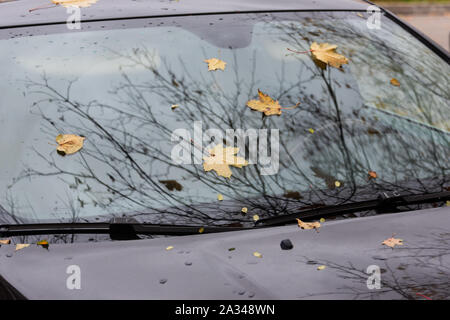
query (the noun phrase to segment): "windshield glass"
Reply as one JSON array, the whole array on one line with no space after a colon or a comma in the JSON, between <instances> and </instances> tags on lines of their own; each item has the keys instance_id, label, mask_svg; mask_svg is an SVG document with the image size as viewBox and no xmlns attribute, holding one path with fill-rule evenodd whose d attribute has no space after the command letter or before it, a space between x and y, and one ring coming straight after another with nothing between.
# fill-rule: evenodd
<instances>
[{"instance_id":1,"label":"windshield glass","mask_svg":"<svg viewBox=\"0 0 450 320\"><path fill-rule=\"evenodd\" d=\"M76 221L84 219L108 220L114 216L131 216L143 222L178 224L215 224L252 222L258 218L286 214L296 209L375 198L380 190L415 193L449 190L450 66L407 32L383 16L380 29L368 29L367 14L354 12L322 13L298 13L221 15L84 23L81 30L68 30L65 25L33 28L33 36L25 29L2 30L0 44L0 208L3 222L50 219ZM325 66L311 57L310 47L313 42L337 45L336 52L349 60L340 68ZM57 152L56 137L61 134L74 134L85 138L83 147L74 154L63 156ZM258 90L274 99L260 95L264 101L275 106L275 115L264 115L267 105L260 110L252 110L248 105L258 106ZM214 58L227 62L223 69L209 70L207 60ZM230 166L216 160L224 154L237 161Z\"/></svg>"}]
</instances>

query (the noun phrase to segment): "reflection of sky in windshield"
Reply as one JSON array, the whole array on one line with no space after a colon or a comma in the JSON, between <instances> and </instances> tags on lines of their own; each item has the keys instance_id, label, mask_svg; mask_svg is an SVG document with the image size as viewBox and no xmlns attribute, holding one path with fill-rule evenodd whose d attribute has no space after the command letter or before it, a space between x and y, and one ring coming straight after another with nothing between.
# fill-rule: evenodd
<instances>
[{"instance_id":1,"label":"reflection of sky in windshield","mask_svg":"<svg viewBox=\"0 0 450 320\"><path fill-rule=\"evenodd\" d=\"M394 184L409 177L426 178L445 173L448 168L448 136L430 134L425 127L403 119L409 119L444 129L445 121L442 103L448 100L439 86L430 90L428 86L414 84L414 71L430 62L416 62L417 57L428 56L439 70L449 67L417 43L411 44L411 59L404 57L406 63L399 65L390 60L395 42L404 39L413 41L401 31L381 31L389 44L368 41L375 35L367 34L367 38L352 37L345 33L350 28L356 33L367 33L364 19L354 17L341 21L334 33L326 34L327 28L337 23L328 19L296 22L259 22L252 27L235 25L228 32L252 32L250 44L234 49L216 47L202 31L208 24L184 29L172 26L84 32L28 37L0 41L0 61L2 73L0 120L0 151L0 204L11 212L11 203L19 216L33 215L44 218L147 211L153 208L180 207L216 201L217 193L223 193L226 199L245 205L245 200L296 192L331 189L332 197L325 193L316 197L314 201L343 201L346 196L339 196L333 185L333 178L352 188L368 184L366 175L369 169L382 173L380 183ZM201 165L173 166L170 161L170 133L177 128L193 129L193 121L203 121L203 129L254 128L278 128L281 134L280 172L275 176L259 176L255 166L233 171L232 179L227 180L203 171ZM338 44L338 51L349 57L351 63L341 71L334 69L321 71L308 56L291 54L285 49L307 50L310 42L321 39ZM245 107L245 102L256 97L257 89L267 92L285 107L301 102L299 109L283 111L282 116L262 119L260 114ZM85 148L78 154L63 158L55 154L54 137L59 133L75 133L87 136ZM436 162L415 165L388 148L398 142L399 149L421 139L425 145L409 154L412 160L436 151ZM227 62L226 71L209 72L203 59L217 57ZM169 191L159 180L175 180L183 186L183 191ZM406 90L393 90L388 81L395 76ZM449 80L444 76L428 72L424 81ZM428 105L412 100L415 96L428 97ZM172 103L181 105L175 112L170 110ZM261 210L265 207L255 201L254 206ZM427 149L430 138L436 145ZM200 208L199 217L208 210ZM312 199L303 199L305 206Z\"/></svg>"}]
</instances>

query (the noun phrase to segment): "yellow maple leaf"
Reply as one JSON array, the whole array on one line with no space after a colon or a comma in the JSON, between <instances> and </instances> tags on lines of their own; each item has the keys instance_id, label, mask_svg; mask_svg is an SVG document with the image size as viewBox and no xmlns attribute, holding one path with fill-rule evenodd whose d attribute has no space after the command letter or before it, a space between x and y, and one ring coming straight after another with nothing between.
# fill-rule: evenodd
<instances>
[{"instance_id":1,"label":"yellow maple leaf","mask_svg":"<svg viewBox=\"0 0 450 320\"><path fill-rule=\"evenodd\" d=\"M17 251L25 248L30 246L30 244L16 244L16 246L15 250Z\"/></svg>"},{"instance_id":2,"label":"yellow maple leaf","mask_svg":"<svg viewBox=\"0 0 450 320\"><path fill-rule=\"evenodd\" d=\"M217 198L219 201L223 201L223 195L222 194L218 194L217 197Z\"/></svg>"},{"instance_id":3,"label":"yellow maple leaf","mask_svg":"<svg viewBox=\"0 0 450 320\"><path fill-rule=\"evenodd\" d=\"M241 210L242 213L245 214L248 212L248 208L247 207L243 207Z\"/></svg>"},{"instance_id":4,"label":"yellow maple leaf","mask_svg":"<svg viewBox=\"0 0 450 320\"><path fill-rule=\"evenodd\" d=\"M337 68L341 68L342 64L348 64L348 59L344 56L335 52L337 45L326 43L319 43L313 42L310 47L311 53L314 59L331 66Z\"/></svg>"},{"instance_id":5,"label":"yellow maple leaf","mask_svg":"<svg viewBox=\"0 0 450 320\"><path fill-rule=\"evenodd\" d=\"M297 107L300 103L297 103L297 105L288 108L284 108L279 104L278 100L274 100L268 95L264 93L258 89L258 92L259 100L249 100L246 105L252 109L257 111L264 112L265 116L276 115L281 115L282 111L280 110L285 109L292 109Z\"/></svg>"},{"instance_id":6,"label":"yellow maple leaf","mask_svg":"<svg viewBox=\"0 0 450 320\"><path fill-rule=\"evenodd\" d=\"M203 61L207 63L208 63L208 69L209 71L213 71L219 69L224 70L226 65L226 62L216 58L213 58L209 59Z\"/></svg>"},{"instance_id":7,"label":"yellow maple leaf","mask_svg":"<svg viewBox=\"0 0 450 320\"><path fill-rule=\"evenodd\" d=\"M244 158L236 156L240 148L226 147L224 148L222 144L217 144L213 149L209 150L209 156L203 158L204 162L203 167L206 172L213 170L220 176L227 178L231 178L232 172L229 166L231 165L240 168L249 164Z\"/></svg>"},{"instance_id":8,"label":"yellow maple leaf","mask_svg":"<svg viewBox=\"0 0 450 320\"><path fill-rule=\"evenodd\" d=\"M165 248L167 249L165 250L169 251L173 249L175 247L171 246L169 246Z\"/></svg>"},{"instance_id":9,"label":"yellow maple leaf","mask_svg":"<svg viewBox=\"0 0 450 320\"><path fill-rule=\"evenodd\" d=\"M319 222L315 222L307 223L309 222L304 222L301 220L297 218L298 226L302 229L308 230L311 229L315 229L317 230L321 226Z\"/></svg>"},{"instance_id":10,"label":"yellow maple leaf","mask_svg":"<svg viewBox=\"0 0 450 320\"><path fill-rule=\"evenodd\" d=\"M327 267L324 265L320 265L322 266L318 266L317 269L317 270L321 271L319 270L323 270Z\"/></svg>"},{"instance_id":11,"label":"yellow maple leaf","mask_svg":"<svg viewBox=\"0 0 450 320\"><path fill-rule=\"evenodd\" d=\"M72 134L67 134L61 135L61 134L56 137L56 141L58 144L57 151L63 155L76 153L78 151L83 147L83 145L85 138Z\"/></svg>"},{"instance_id":12,"label":"yellow maple leaf","mask_svg":"<svg viewBox=\"0 0 450 320\"><path fill-rule=\"evenodd\" d=\"M396 244L397 245L403 245L403 240L401 239L397 239L393 237L383 240L382 245L390 246L388 247L394 248Z\"/></svg>"},{"instance_id":13,"label":"yellow maple leaf","mask_svg":"<svg viewBox=\"0 0 450 320\"><path fill-rule=\"evenodd\" d=\"M84 7L88 7L97 2L99 0L52 0L53 3L57 5L61 5L65 7L77 7L79 8Z\"/></svg>"},{"instance_id":14,"label":"yellow maple leaf","mask_svg":"<svg viewBox=\"0 0 450 320\"><path fill-rule=\"evenodd\" d=\"M400 82L395 78L392 78L390 81L391 85L398 86L400 86Z\"/></svg>"}]
</instances>

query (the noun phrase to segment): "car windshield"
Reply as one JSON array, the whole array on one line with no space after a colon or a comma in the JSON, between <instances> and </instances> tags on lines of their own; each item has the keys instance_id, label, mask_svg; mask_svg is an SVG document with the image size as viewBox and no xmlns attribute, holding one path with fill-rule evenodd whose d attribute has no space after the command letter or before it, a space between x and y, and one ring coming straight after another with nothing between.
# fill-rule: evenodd
<instances>
[{"instance_id":1,"label":"car windshield","mask_svg":"<svg viewBox=\"0 0 450 320\"><path fill-rule=\"evenodd\" d=\"M236 224L288 213L299 209L375 198L380 191L415 193L442 191L449 188L450 66L413 36L383 15L379 29L368 29L369 14L362 12L298 12L290 13L227 14L82 23L82 30L68 30L65 24L0 30L0 207L2 223L55 219L59 221L107 220L114 216L129 216L143 222L177 224ZM57 136L67 134L85 137L82 148L71 155L58 152ZM314 43L336 45L338 66L325 65L319 58L320 50L309 51Z\"/></svg>"}]
</instances>

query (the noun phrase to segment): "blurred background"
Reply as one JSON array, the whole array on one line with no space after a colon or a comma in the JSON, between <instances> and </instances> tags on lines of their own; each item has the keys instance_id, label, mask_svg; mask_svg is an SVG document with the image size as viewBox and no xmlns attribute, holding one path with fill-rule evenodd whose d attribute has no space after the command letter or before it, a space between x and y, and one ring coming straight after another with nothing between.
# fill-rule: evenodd
<instances>
[{"instance_id":1,"label":"blurred background","mask_svg":"<svg viewBox=\"0 0 450 320\"><path fill-rule=\"evenodd\" d=\"M431 38L445 49L450 52L450 0L387 0L379 1L373 0L371 1L382 7L389 10L421 31Z\"/></svg>"}]
</instances>

